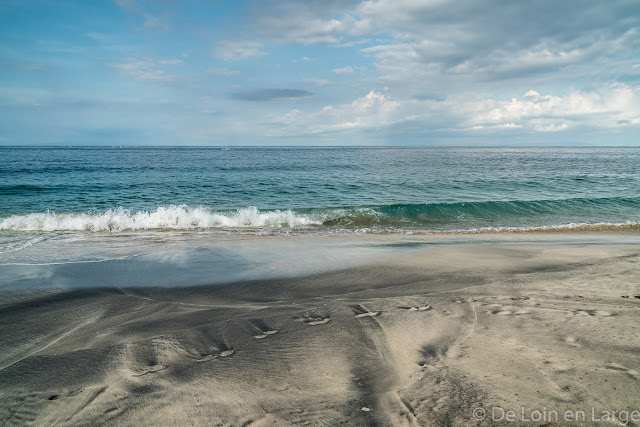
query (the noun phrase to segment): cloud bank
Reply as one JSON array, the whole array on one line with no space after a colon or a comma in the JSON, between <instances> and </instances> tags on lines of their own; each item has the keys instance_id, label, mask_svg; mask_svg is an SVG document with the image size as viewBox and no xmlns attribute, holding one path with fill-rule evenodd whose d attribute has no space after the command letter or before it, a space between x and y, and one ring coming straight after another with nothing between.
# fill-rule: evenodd
<instances>
[{"instance_id":1,"label":"cloud bank","mask_svg":"<svg viewBox=\"0 0 640 427\"><path fill-rule=\"evenodd\" d=\"M611 129L632 127L640 125L640 88L617 83L601 87L592 91L573 91L565 96L541 95L533 89L520 96L506 100L476 97L454 97L440 101L436 100L399 100L374 90L350 103L337 106L326 106L316 112L304 113L296 109L272 120L272 125L281 130L272 132L276 136L313 135L381 129L404 123L419 123L424 125L423 133L427 134L435 130L452 130L472 132L493 131L559 132L579 128L594 128Z\"/></svg>"}]
</instances>

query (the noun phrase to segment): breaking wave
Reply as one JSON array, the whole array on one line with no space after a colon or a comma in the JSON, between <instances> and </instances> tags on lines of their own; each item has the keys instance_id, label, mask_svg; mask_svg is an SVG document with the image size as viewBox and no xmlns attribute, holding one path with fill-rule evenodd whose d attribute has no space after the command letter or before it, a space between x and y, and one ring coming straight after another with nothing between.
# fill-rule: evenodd
<instances>
[{"instance_id":1,"label":"breaking wave","mask_svg":"<svg viewBox=\"0 0 640 427\"><path fill-rule=\"evenodd\" d=\"M640 227L640 198L577 198L557 200L463 202L423 204L405 204L374 206L317 208L277 210L258 210L255 206L234 210L215 210L205 207L192 207L185 205L160 206L154 210L133 211L122 207L94 213L60 213L50 212L8 216L0 220L0 231L61 231L114 232L148 230L182 230L239 229L317 231L338 232L486 232L549 231L623 228L631 229Z\"/></svg>"},{"instance_id":2,"label":"breaking wave","mask_svg":"<svg viewBox=\"0 0 640 427\"><path fill-rule=\"evenodd\" d=\"M298 216L290 210L284 211L271 211L261 212L255 207L240 209L234 212L216 212L204 207L193 208L183 205L171 205L151 211L141 211L133 212L127 209L119 208L101 213L91 214L80 213L58 214L52 212L42 213L32 213L25 215L14 215L0 221L0 230L25 231L72 231L111 232L145 230L180 230L249 227L295 227L313 224L319 224L307 218Z\"/></svg>"}]
</instances>

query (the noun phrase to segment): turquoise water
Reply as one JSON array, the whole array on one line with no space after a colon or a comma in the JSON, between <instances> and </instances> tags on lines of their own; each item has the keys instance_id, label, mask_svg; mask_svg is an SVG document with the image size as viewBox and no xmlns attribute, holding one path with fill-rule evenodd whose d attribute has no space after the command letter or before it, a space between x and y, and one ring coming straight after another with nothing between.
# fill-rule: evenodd
<instances>
[{"instance_id":1,"label":"turquoise water","mask_svg":"<svg viewBox=\"0 0 640 427\"><path fill-rule=\"evenodd\" d=\"M622 148L231 148L26 148L0 147L0 289L102 286L186 286L304 275L370 263L431 245L521 241L523 237L508 232L524 230L618 229L640 228L640 149ZM531 233L525 239L582 239L584 235ZM626 238L638 239L634 233L617 233ZM354 234L368 234L367 239L351 239ZM269 236L293 236L282 240ZM315 238L337 235L346 237Z\"/></svg>"},{"instance_id":2,"label":"turquoise water","mask_svg":"<svg viewBox=\"0 0 640 427\"><path fill-rule=\"evenodd\" d=\"M0 147L0 235L0 242L14 245L28 235L30 240L45 232L110 233L174 230L234 234L328 234L449 232L558 227L604 224L633 225L640 221L640 148L621 148L313 148L197 148L89 147L55 148Z\"/></svg>"}]
</instances>

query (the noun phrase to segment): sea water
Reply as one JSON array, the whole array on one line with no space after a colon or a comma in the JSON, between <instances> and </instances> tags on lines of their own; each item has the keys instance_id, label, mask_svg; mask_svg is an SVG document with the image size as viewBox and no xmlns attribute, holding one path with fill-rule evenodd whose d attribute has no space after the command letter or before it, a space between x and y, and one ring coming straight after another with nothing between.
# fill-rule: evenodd
<instances>
[{"instance_id":1,"label":"sea water","mask_svg":"<svg viewBox=\"0 0 640 427\"><path fill-rule=\"evenodd\" d=\"M516 227L553 227L574 224L633 224L640 219L640 148L241 148L226 151L216 148L148 148L144 147L88 148L40 148L0 147L0 231L36 231L113 232L147 230L222 230L313 233L470 231L485 228Z\"/></svg>"},{"instance_id":2,"label":"sea water","mask_svg":"<svg viewBox=\"0 0 640 427\"><path fill-rule=\"evenodd\" d=\"M306 236L373 234L427 235L432 234L497 233L544 230L640 229L640 148L607 148L357 147L231 147L230 151L214 147L116 147L0 147L0 265L12 265L99 261L130 257L140 248L162 247L169 241L194 243L212 238L223 239L262 238L281 235Z\"/></svg>"}]
</instances>

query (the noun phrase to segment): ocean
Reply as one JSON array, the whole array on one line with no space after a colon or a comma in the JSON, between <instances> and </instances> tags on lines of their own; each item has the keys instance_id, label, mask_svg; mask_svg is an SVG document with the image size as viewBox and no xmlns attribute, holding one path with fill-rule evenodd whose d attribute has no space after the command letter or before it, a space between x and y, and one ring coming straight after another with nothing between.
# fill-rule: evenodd
<instances>
[{"instance_id":1,"label":"ocean","mask_svg":"<svg viewBox=\"0 0 640 427\"><path fill-rule=\"evenodd\" d=\"M178 241L190 248L205 240L254 239L287 236L393 235L492 234L520 232L640 228L640 148L583 148L332 147L232 147L228 151L217 147L116 147L0 147L0 265L15 266L103 261L138 255L140 248L160 247ZM345 249L345 256L356 256Z\"/></svg>"},{"instance_id":2,"label":"ocean","mask_svg":"<svg viewBox=\"0 0 640 427\"><path fill-rule=\"evenodd\" d=\"M640 148L252 148L198 148L94 147L42 148L2 147L0 151L0 231L46 232L59 231L88 232L120 232L144 230L188 230L249 233L333 233L467 232L508 228L566 227L578 224L635 224L640 218Z\"/></svg>"}]
</instances>

